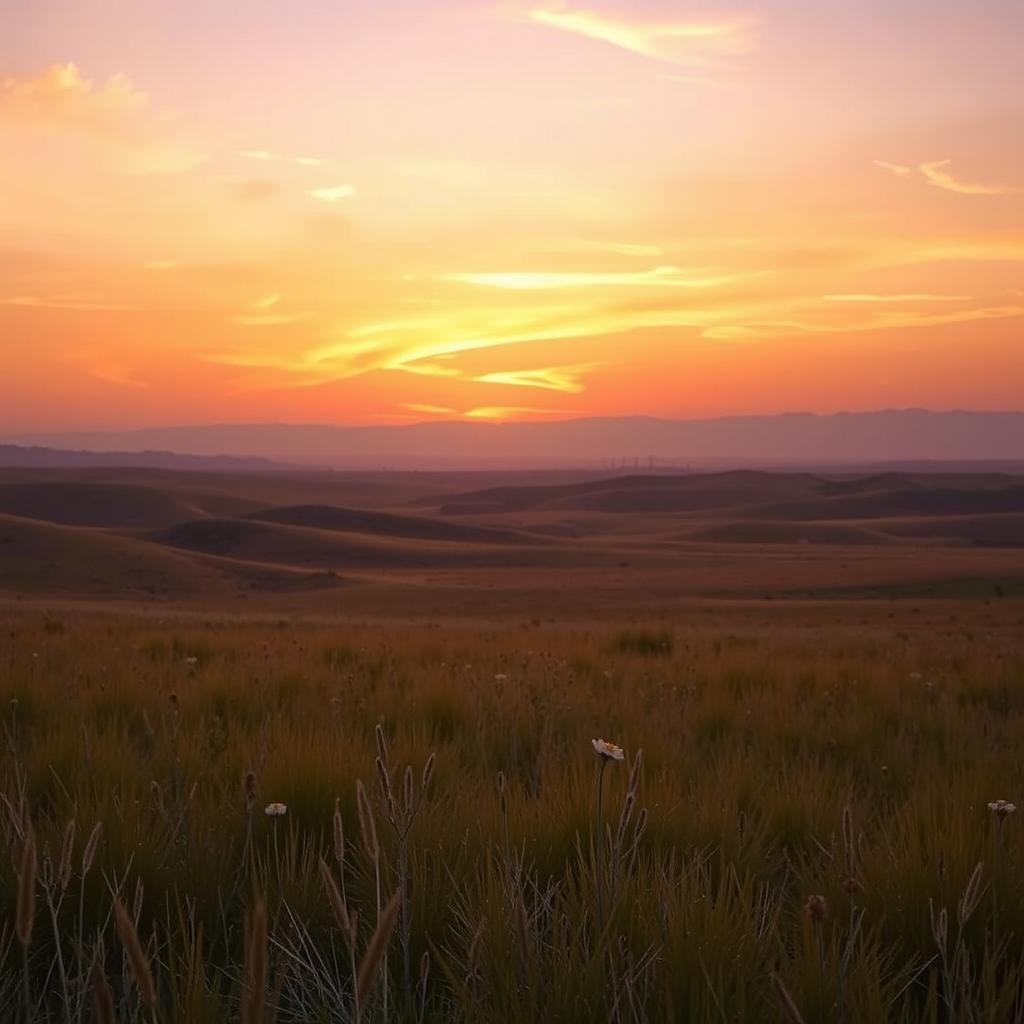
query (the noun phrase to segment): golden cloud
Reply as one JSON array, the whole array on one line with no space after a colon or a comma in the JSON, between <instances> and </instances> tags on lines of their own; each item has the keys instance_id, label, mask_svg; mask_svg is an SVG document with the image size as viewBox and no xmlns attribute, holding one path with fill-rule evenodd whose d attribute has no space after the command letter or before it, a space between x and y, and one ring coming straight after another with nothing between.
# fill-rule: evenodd
<instances>
[{"instance_id":1,"label":"golden cloud","mask_svg":"<svg viewBox=\"0 0 1024 1024\"><path fill-rule=\"evenodd\" d=\"M7 78L0 82L0 123L28 130L74 133L92 140L115 169L126 173L175 172L191 170L206 160L206 155L180 137L166 116L151 114L148 95L136 89L127 77L116 73L100 86L83 77L74 63L52 65L34 78Z\"/></svg>"},{"instance_id":2,"label":"golden cloud","mask_svg":"<svg viewBox=\"0 0 1024 1024\"><path fill-rule=\"evenodd\" d=\"M582 393L585 389L580 377L598 368L601 364L590 363L550 367L530 370L493 372L472 378L475 382L537 388L573 394Z\"/></svg>"}]
</instances>

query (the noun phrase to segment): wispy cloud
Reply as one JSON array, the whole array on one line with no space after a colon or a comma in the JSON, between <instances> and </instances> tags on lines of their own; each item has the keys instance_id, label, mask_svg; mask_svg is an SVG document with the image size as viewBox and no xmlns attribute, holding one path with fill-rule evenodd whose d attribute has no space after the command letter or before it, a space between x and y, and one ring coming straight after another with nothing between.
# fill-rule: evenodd
<instances>
[{"instance_id":1,"label":"wispy cloud","mask_svg":"<svg viewBox=\"0 0 1024 1024\"><path fill-rule=\"evenodd\" d=\"M660 266L647 271L577 272L524 272L452 273L444 276L443 280L455 283L512 290L535 290L620 287L625 288L648 287L675 288L710 288L736 281L738 276L713 272L688 272L673 266Z\"/></svg>"},{"instance_id":2,"label":"wispy cloud","mask_svg":"<svg viewBox=\"0 0 1024 1024\"><path fill-rule=\"evenodd\" d=\"M907 176L911 174L914 168L897 164L881 160L874 160L873 163L879 167L887 170L898 176Z\"/></svg>"},{"instance_id":3,"label":"wispy cloud","mask_svg":"<svg viewBox=\"0 0 1024 1024\"><path fill-rule=\"evenodd\" d=\"M559 253L591 253L642 257L640 256L655 257L660 256L663 250L660 246L651 244L595 240L566 241L566 242L545 247L545 251Z\"/></svg>"},{"instance_id":4,"label":"wispy cloud","mask_svg":"<svg viewBox=\"0 0 1024 1024\"><path fill-rule=\"evenodd\" d=\"M565 3L536 6L528 12L530 18L541 24L608 44L641 56L682 66L703 67L721 58L747 53L753 46L753 25L751 19L742 17L698 20L692 19L652 20L624 14L613 14L581 9L570 9Z\"/></svg>"},{"instance_id":5,"label":"wispy cloud","mask_svg":"<svg viewBox=\"0 0 1024 1024\"><path fill-rule=\"evenodd\" d=\"M274 293L260 298L253 302L248 310L229 317L228 322L243 326L279 326L302 322L310 319L314 314L309 310L289 311L280 309L281 295Z\"/></svg>"},{"instance_id":6,"label":"wispy cloud","mask_svg":"<svg viewBox=\"0 0 1024 1024\"><path fill-rule=\"evenodd\" d=\"M1005 185L991 185L965 182L944 169L950 164L950 159L919 164L919 169L931 185L949 191L965 195L982 196L994 196L1018 194L1021 190L1017 187Z\"/></svg>"},{"instance_id":7,"label":"wispy cloud","mask_svg":"<svg viewBox=\"0 0 1024 1024\"><path fill-rule=\"evenodd\" d=\"M817 335L862 333L875 331L931 327L1000 319L1010 319L1024 316L1024 307L1017 306L979 308L948 313L923 313L915 311L888 311L874 314L868 318L838 321L802 319L798 316L782 319L751 319L745 322L724 324L704 330L704 337L722 340L744 340L799 335Z\"/></svg>"},{"instance_id":8,"label":"wispy cloud","mask_svg":"<svg viewBox=\"0 0 1024 1024\"><path fill-rule=\"evenodd\" d=\"M566 414L573 411L564 409L552 409L518 406L485 406L467 410L463 415L469 419L502 420L518 418L531 415L559 415Z\"/></svg>"},{"instance_id":9,"label":"wispy cloud","mask_svg":"<svg viewBox=\"0 0 1024 1024\"><path fill-rule=\"evenodd\" d=\"M825 301L840 302L869 303L915 302L943 302L970 301L972 297L963 295L920 293L876 294L864 293L853 293L849 294L831 294L823 296Z\"/></svg>"},{"instance_id":10,"label":"wispy cloud","mask_svg":"<svg viewBox=\"0 0 1024 1024\"><path fill-rule=\"evenodd\" d=\"M249 159L262 162L272 162L277 163L286 162L308 167L320 167L326 165L327 161L321 158L309 156L291 156L275 151L263 149L248 149L237 151L237 155Z\"/></svg>"},{"instance_id":11,"label":"wispy cloud","mask_svg":"<svg viewBox=\"0 0 1024 1024\"><path fill-rule=\"evenodd\" d=\"M102 150L116 169L129 173L166 173L192 170L206 160L206 155L183 138L170 117L152 112L147 94L138 90L126 76L117 73L98 86L83 76L74 63L52 65L35 77L4 79L0 84L0 120L32 130L71 132L91 138Z\"/></svg>"},{"instance_id":12,"label":"wispy cloud","mask_svg":"<svg viewBox=\"0 0 1024 1024\"><path fill-rule=\"evenodd\" d=\"M493 372L472 378L475 382L536 388L572 394L582 393L585 389L581 377L603 364L588 363L528 370Z\"/></svg>"},{"instance_id":13,"label":"wispy cloud","mask_svg":"<svg viewBox=\"0 0 1024 1024\"><path fill-rule=\"evenodd\" d=\"M245 150L238 151L238 155L250 159L263 162L280 162L285 159L281 154L267 150L257 149Z\"/></svg>"},{"instance_id":14,"label":"wispy cloud","mask_svg":"<svg viewBox=\"0 0 1024 1024\"><path fill-rule=\"evenodd\" d=\"M341 200L353 197L356 193L356 189L352 185L346 184L341 185L312 189L308 191L308 195L321 201L333 204L340 202Z\"/></svg>"},{"instance_id":15,"label":"wispy cloud","mask_svg":"<svg viewBox=\"0 0 1024 1024\"><path fill-rule=\"evenodd\" d=\"M457 411L449 407L423 403L401 403L401 407L412 412L420 413L428 415L457 415Z\"/></svg>"},{"instance_id":16,"label":"wispy cloud","mask_svg":"<svg viewBox=\"0 0 1024 1024\"><path fill-rule=\"evenodd\" d=\"M138 308L131 305L112 302L106 300L72 294L52 295L54 296L20 295L0 299L0 304L18 307L64 310L80 312L115 312L130 311Z\"/></svg>"},{"instance_id":17,"label":"wispy cloud","mask_svg":"<svg viewBox=\"0 0 1024 1024\"><path fill-rule=\"evenodd\" d=\"M999 184L985 184L963 181L946 169L952 162L948 159L919 163L916 168L874 159L874 164L901 177L907 177L918 171L929 185L948 191L964 195L977 196L1001 196L1018 194L1022 191L1021 187Z\"/></svg>"}]
</instances>

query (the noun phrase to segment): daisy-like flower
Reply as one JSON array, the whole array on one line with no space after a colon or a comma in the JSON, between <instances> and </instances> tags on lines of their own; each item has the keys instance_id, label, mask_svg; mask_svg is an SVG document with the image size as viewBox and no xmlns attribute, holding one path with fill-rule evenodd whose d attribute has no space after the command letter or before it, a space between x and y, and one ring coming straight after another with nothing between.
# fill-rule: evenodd
<instances>
[{"instance_id":1,"label":"daisy-like flower","mask_svg":"<svg viewBox=\"0 0 1024 1024\"><path fill-rule=\"evenodd\" d=\"M622 748L614 743L603 739L592 739L592 744L595 751L599 756L607 760L623 761L624 757L624 752Z\"/></svg>"},{"instance_id":2,"label":"daisy-like flower","mask_svg":"<svg viewBox=\"0 0 1024 1024\"><path fill-rule=\"evenodd\" d=\"M274 802L267 805L265 809L265 814L270 817L284 816L287 812L287 807L284 803Z\"/></svg>"},{"instance_id":3,"label":"daisy-like flower","mask_svg":"<svg viewBox=\"0 0 1024 1024\"><path fill-rule=\"evenodd\" d=\"M1016 805L1003 799L999 799L988 803L988 809L1000 818L1004 818L1008 815L1016 812Z\"/></svg>"}]
</instances>

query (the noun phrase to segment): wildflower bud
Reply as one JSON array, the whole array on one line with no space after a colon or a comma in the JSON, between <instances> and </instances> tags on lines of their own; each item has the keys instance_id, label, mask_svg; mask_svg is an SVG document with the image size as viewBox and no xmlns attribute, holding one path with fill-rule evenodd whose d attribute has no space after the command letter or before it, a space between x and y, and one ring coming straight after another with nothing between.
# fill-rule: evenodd
<instances>
[{"instance_id":1,"label":"wildflower bud","mask_svg":"<svg viewBox=\"0 0 1024 1024\"><path fill-rule=\"evenodd\" d=\"M804 906L804 910L807 917L816 925L822 923L828 916L828 906L825 897L821 895L813 894L807 897Z\"/></svg>"}]
</instances>

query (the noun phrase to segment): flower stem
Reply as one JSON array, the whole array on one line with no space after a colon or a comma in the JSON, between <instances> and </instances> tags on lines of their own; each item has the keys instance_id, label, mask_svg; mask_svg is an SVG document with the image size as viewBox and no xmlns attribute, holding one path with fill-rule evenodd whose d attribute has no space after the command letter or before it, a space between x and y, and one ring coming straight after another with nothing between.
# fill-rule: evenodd
<instances>
[{"instance_id":1,"label":"flower stem","mask_svg":"<svg viewBox=\"0 0 1024 1024\"><path fill-rule=\"evenodd\" d=\"M597 841L595 850L598 896L598 922L599 928L603 929L604 923L604 863L603 790L603 780L608 761L607 757L602 757L598 776L597 799Z\"/></svg>"}]
</instances>

